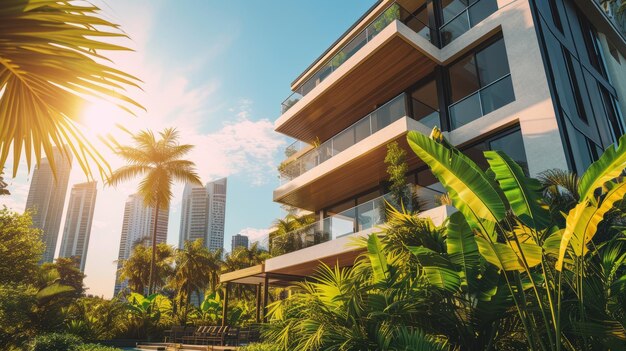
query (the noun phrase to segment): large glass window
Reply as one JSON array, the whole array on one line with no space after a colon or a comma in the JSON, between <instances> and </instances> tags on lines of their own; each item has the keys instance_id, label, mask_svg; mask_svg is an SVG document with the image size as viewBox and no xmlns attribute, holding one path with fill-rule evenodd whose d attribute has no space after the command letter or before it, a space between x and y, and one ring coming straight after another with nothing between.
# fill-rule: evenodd
<instances>
[{"instance_id":1,"label":"large glass window","mask_svg":"<svg viewBox=\"0 0 626 351\"><path fill-rule=\"evenodd\" d=\"M443 23L440 29L441 42L443 47L461 35L493 13L498 9L496 0L445 0L441 2L441 15Z\"/></svg>"},{"instance_id":2,"label":"large glass window","mask_svg":"<svg viewBox=\"0 0 626 351\"><path fill-rule=\"evenodd\" d=\"M420 86L410 93L412 108L413 118L430 128L440 125L439 114L439 98L438 98L436 81L433 79Z\"/></svg>"},{"instance_id":3,"label":"large glass window","mask_svg":"<svg viewBox=\"0 0 626 351\"><path fill-rule=\"evenodd\" d=\"M505 153L521 167L528 176L528 164L521 132L520 128L515 128L496 135L463 149L462 152L479 165L481 168L485 169L489 167L489 165L484 156L484 151L493 150L501 151Z\"/></svg>"},{"instance_id":4,"label":"large glass window","mask_svg":"<svg viewBox=\"0 0 626 351\"><path fill-rule=\"evenodd\" d=\"M466 124L515 100L506 51L503 39L501 38L484 48L461 59L448 68L450 87L451 104L449 110L451 128L454 129Z\"/></svg>"}]
</instances>

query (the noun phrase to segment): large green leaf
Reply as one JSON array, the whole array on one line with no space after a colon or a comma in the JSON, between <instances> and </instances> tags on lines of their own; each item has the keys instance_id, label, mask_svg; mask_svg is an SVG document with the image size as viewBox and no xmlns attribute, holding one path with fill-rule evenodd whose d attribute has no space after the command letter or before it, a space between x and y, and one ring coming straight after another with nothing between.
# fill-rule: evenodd
<instances>
[{"instance_id":1,"label":"large green leaf","mask_svg":"<svg viewBox=\"0 0 626 351\"><path fill-rule=\"evenodd\" d=\"M485 151L485 155L495 176L509 203L514 214L527 226L537 230L545 229L550 223L549 211L541 205L541 184L537 179L531 178L526 176L520 166L504 153L500 151Z\"/></svg>"},{"instance_id":2,"label":"large green leaf","mask_svg":"<svg viewBox=\"0 0 626 351\"><path fill-rule=\"evenodd\" d=\"M483 171L471 160L466 156L444 146L415 131L411 131L407 136L409 144L418 157L424 161L431 169L433 173L446 189L455 207L464 215L471 227L482 229L483 221L495 223L504 218L506 206ZM495 241L495 233L490 229L488 233Z\"/></svg>"},{"instance_id":3,"label":"large green leaf","mask_svg":"<svg viewBox=\"0 0 626 351\"><path fill-rule=\"evenodd\" d=\"M626 180L619 183L609 183L608 187L608 192L600 203L590 202L585 199L569 212L566 221L566 227L563 233L559 250L559 254L556 265L557 270L562 270L563 261L568 245L571 245L573 253L577 256L582 256L586 254L587 250L587 245L596 233L598 225L604 217L604 215L612 209L615 202L622 200L626 194Z\"/></svg>"},{"instance_id":4,"label":"large green leaf","mask_svg":"<svg viewBox=\"0 0 626 351\"><path fill-rule=\"evenodd\" d=\"M541 259L542 251L541 247L533 243L520 243L521 249L521 253L516 243L511 242L511 245L497 242L490 242L486 239L482 237L476 237L476 242L481 255L490 263L506 271L524 271L523 258L525 260L528 267L533 267L541 263Z\"/></svg>"},{"instance_id":5,"label":"large green leaf","mask_svg":"<svg viewBox=\"0 0 626 351\"><path fill-rule=\"evenodd\" d=\"M581 200L595 201L593 194L596 189L601 187L608 181L617 177L623 172L626 167L626 135L620 138L617 147L610 146L597 161L591 164L580 180L578 188Z\"/></svg>"},{"instance_id":6,"label":"large green leaf","mask_svg":"<svg viewBox=\"0 0 626 351\"><path fill-rule=\"evenodd\" d=\"M412 246L407 249L414 255L415 255L423 269L423 272L429 284L444 290L451 292L455 292L459 290L461 286L461 280L460 275L455 266L447 259L438 253L424 247L418 246Z\"/></svg>"},{"instance_id":7,"label":"large green leaf","mask_svg":"<svg viewBox=\"0 0 626 351\"><path fill-rule=\"evenodd\" d=\"M36 297L39 300L47 299L48 298L52 298L66 293L76 291L73 287L65 285L58 283L54 283L49 285L42 289L37 292Z\"/></svg>"},{"instance_id":8,"label":"large green leaf","mask_svg":"<svg viewBox=\"0 0 626 351\"><path fill-rule=\"evenodd\" d=\"M460 268L461 286L468 287L473 291L476 285L476 276L480 267L480 256L476 242L472 231L464 217L460 212L456 212L449 217L447 228L447 237L446 241L448 257L451 262Z\"/></svg>"},{"instance_id":9,"label":"large green leaf","mask_svg":"<svg viewBox=\"0 0 626 351\"><path fill-rule=\"evenodd\" d=\"M371 265L373 273L374 280L377 282L383 281L387 278L388 270L387 262L385 254L380 240L376 234L370 234L369 236L367 245L368 255Z\"/></svg>"}]
</instances>

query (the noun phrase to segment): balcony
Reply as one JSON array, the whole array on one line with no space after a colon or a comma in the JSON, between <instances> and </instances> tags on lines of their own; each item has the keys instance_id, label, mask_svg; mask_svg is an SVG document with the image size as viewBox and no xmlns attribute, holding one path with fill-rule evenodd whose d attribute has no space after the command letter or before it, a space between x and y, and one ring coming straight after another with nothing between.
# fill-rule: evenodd
<instances>
[{"instance_id":1,"label":"balcony","mask_svg":"<svg viewBox=\"0 0 626 351\"><path fill-rule=\"evenodd\" d=\"M360 32L349 42L345 45L320 68L317 69L314 74L303 83L288 97L281 103L281 113L284 113L297 103L300 99L311 91L331 74L341 66L359 50L369 42L391 23L396 20L400 21L431 42L431 31L428 25L395 2L394 2L378 16L364 29Z\"/></svg>"},{"instance_id":2,"label":"balcony","mask_svg":"<svg viewBox=\"0 0 626 351\"><path fill-rule=\"evenodd\" d=\"M381 228L386 220L386 206L385 202L390 200L389 193L338 214L278 237L271 238L269 247L272 252L279 255L269 259L265 262L265 271L284 274L306 276L311 275L321 261L332 266L336 264L343 266L352 265L355 258L362 252L350 245L353 237L363 237ZM437 206L420 213L419 216L423 218L431 218L435 225L441 225L446 218L456 210L450 206ZM277 250L280 244L281 251Z\"/></svg>"},{"instance_id":3,"label":"balcony","mask_svg":"<svg viewBox=\"0 0 626 351\"><path fill-rule=\"evenodd\" d=\"M407 109L406 94L401 94L396 97L328 140L318 146L291 160L288 157L296 154L296 145L287 153L288 159L282 163L279 169L281 184L285 184L322 163L334 157L340 153L393 123L399 119L409 115ZM439 124L439 113L420 101L413 99L414 118L419 120L423 125L430 129Z\"/></svg>"},{"instance_id":4,"label":"balcony","mask_svg":"<svg viewBox=\"0 0 626 351\"><path fill-rule=\"evenodd\" d=\"M364 192L377 186L388 177L384 161L389 143L395 141L406 150L410 150L405 136L409 131L414 130L428 135L432 129L409 117L403 116L385 127L357 142L305 172L275 189L273 195L273 201L310 211L316 211L336 203L357 193ZM407 162L411 170L421 163L413 152L407 152ZM305 158L314 164L318 161L314 158Z\"/></svg>"},{"instance_id":5,"label":"balcony","mask_svg":"<svg viewBox=\"0 0 626 351\"><path fill-rule=\"evenodd\" d=\"M317 79L313 88L304 97L293 99L286 103L291 106L278 119L275 124L275 130L290 137L310 143L317 139L326 140L348 127L377 107L393 98L412 84L431 73L438 63L436 46L402 22L393 20L352 54L341 60L342 64L331 70L322 80Z\"/></svg>"}]
</instances>

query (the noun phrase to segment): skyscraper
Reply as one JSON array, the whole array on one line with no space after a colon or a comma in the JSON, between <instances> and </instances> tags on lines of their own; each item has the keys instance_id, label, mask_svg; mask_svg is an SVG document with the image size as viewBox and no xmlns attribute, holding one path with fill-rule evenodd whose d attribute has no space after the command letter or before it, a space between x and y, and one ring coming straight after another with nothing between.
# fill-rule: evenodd
<instances>
[{"instance_id":1,"label":"skyscraper","mask_svg":"<svg viewBox=\"0 0 626 351\"><path fill-rule=\"evenodd\" d=\"M88 183L75 184L72 188L68 207L59 257L77 257L80 261L80 270L84 272L90 235L92 224L95 206L97 190L97 182L86 182Z\"/></svg>"},{"instance_id":2,"label":"skyscraper","mask_svg":"<svg viewBox=\"0 0 626 351\"><path fill-rule=\"evenodd\" d=\"M155 218L155 213L154 208L144 206L142 198L137 194L133 194L128 197L125 205L122 229L118 259L114 295L116 295L123 289L127 287L127 282L119 282L119 271L124 261L130 257L133 248L137 245L151 246L152 240L152 234ZM169 208L159 209L156 239L157 244L166 242L169 216Z\"/></svg>"},{"instance_id":3,"label":"skyscraper","mask_svg":"<svg viewBox=\"0 0 626 351\"><path fill-rule=\"evenodd\" d=\"M181 221L179 243L179 247L183 247L184 241L190 240L203 239L206 247L213 251L224 248L224 232L226 200L227 178L223 178L207 183L205 187L197 185L186 184L183 195Z\"/></svg>"},{"instance_id":4,"label":"skyscraper","mask_svg":"<svg viewBox=\"0 0 626 351\"><path fill-rule=\"evenodd\" d=\"M249 242L249 240L248 236L243 235L239 234L237 234L232 237L231 244L231 250L233 250L237 247L243 247L248 248Z\"/></svg>"},{"instance_id":5,"label":"skyscraper","mask_svg":"<svg viewBox=\"0 0 626 351\"><path fill-rule=\"evenodd\" d=\"M43 158L38 166L34 169L26 204L26 210L32 211L33 226L42 230L42 239L46 245L42 260L42 263L53 261L62 217L65 199L71 167L72 158L70 154L68 159L59 149L53 148L53 156L56 164L55 173L51 169L48 158Z\"/></svg>"}]
</instances>

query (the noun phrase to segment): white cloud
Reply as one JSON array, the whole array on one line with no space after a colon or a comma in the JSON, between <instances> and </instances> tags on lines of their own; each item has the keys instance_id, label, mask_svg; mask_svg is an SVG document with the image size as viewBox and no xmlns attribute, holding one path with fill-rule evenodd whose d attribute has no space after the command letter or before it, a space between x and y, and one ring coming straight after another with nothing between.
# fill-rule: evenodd
<instances>
[{"instance_id":1,"label":"white cloud","mask_svg":"<svg viewBox=\"0 0 626 351\"><path fill-rule=\"evenodd\" d=\"M267 248L268 246L270 229L263 229L247 227L239 231L239 234L243 235L248 236L250 243L258 242L263 247Z\"/></svg>"}]
</instances>

